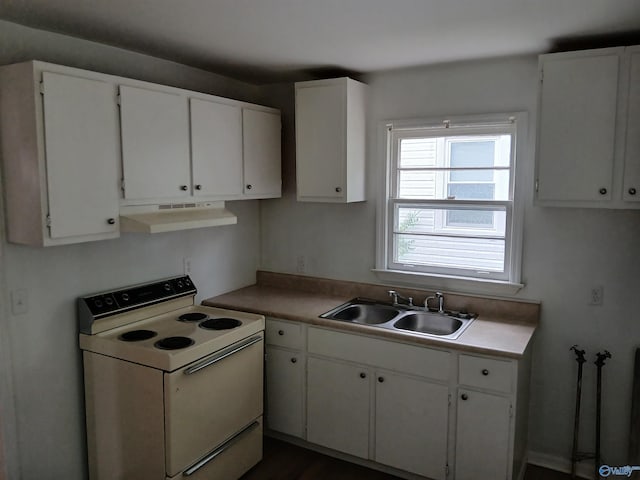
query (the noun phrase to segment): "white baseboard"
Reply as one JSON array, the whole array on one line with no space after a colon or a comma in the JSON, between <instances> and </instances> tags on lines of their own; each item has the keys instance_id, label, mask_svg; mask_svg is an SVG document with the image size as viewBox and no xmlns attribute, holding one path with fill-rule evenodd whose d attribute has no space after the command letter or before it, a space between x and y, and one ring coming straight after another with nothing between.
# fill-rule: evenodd
<instances>
[{"instance_id":1,"label":"white baseboard","mask_svg":"<svg viewBox=\"0 0 640 480\"><path fill-rule=\"evenodd\" d=\"M566 458L538 452L529 451L528 456L528 463L534 465L562 472L567 473L571 473L571 460ZM591 459L578 462L576 469L576 473L579 477L590 480L594 480L594 461Z\"/></svg>"}]
</instances>

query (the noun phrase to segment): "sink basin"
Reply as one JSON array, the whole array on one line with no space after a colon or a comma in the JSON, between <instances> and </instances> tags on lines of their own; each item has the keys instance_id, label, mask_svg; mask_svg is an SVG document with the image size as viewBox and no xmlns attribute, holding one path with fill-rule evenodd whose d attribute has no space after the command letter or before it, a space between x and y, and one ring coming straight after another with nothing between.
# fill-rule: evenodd
<instances>
[{"instance_id":1,"label":"sink basin","mask_svg":"<svg viewBox=\"0 0 640 480\"><path fill-rule=\"evenodd\" d=\"M451 335L458 331L463 325L463 321L443 314L427 312L416 312L405 315L395 322L393 326L398 329L427 334L441 336Z\"/></svg>"},{"instance_id":2,"label":"sink basin","mask_svg":"<svg viewBox=\"0 0 640 480\"><path fill-rule=\"evenodd\" d=\"M360 303L362 304L349 304L330 313L326 318L349 321L359 323L373 325L385 323L398 316L400 312L398 309L385 305Z\"/></svg>"},{"instance_id":3,"label":"sink basin","mask_svg":"<svg viewBox=\"0 0 640 480\"><path fill-rule=\"evenodd\" d=\"M453 340L458 338L477 316L466 312L454 312L446 311L442 313L427 311L419 307L392 304L364 298L355 298L321 315L319 317L382 328L392 331L435 337L442 339Z\"/></svg>"}]
</instances>

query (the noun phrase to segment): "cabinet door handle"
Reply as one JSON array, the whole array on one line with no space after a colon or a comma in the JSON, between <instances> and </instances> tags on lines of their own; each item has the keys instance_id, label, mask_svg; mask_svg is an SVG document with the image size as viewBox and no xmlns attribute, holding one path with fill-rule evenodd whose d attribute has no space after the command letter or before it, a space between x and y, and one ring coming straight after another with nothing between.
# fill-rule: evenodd
<instances>
[{"instance_id":1,"label":"cabinet door handle","mask_svg":"<svg viewBox=\"0 0 640 480\"><path fill-rule=\"evenodd\" d=\"M342 191L342 188L340 187L336 187L335 190L338 194L339 193Z\"/></svg>"},{"instance_id":2,"label":"cabinet door handle","mask_svg":"<svg viewBox=\"0 0 640 480\"><path fill-rule=\"evenodd\" d=\"M182 191L186 191L188 190L188 186L186 185L181 185L180 188Z\"/></svg>"},{"instance_id":3,"label":"cabinet door handle","mask_svg":"<svg viewBox=\"0 0 640 480\"><path fill-rule=\"evenodd\" d=\"M110 225L114 225L115 223L115 218L109 218L107 221L108 224Z\"/></svg>"},{"instance_id":4,"label":"cabinet door handle","mask_svg":"<svg viewBox=\"0 0 640 480\"><path fill-rule=\"evenodd\" d=\"M607 189L605 188L601 188L600 187L599 192L602 195L606 195L607 193Z\"/></svg>"},{"instance_id":5,"label":"cabinet door handle","mask_svg":"<svg viewBox=\"0 0 640 480\"><path fill-rule=\"evenodd\" d=\"M195 186L196 191L197 190L202 190L202 185L198 184Z\"/></svg>"},{"instance_id":6,"label":"cabinet door handle","mask_svg":"<svg viewBox=\"0 0 640 480\"><path fill-rule=\"evenodd\" d=\"M297 363L297 358L293 357L292 357L290 361L294 364Z\"/></svg>"},{"instance_id":7,"label":"cabinet door handle","mask_svg":"<svg viewBox=\"0 0 640 480\"><path fill-rule=\"evenodd\" d=\"M378 381L379 383L383 383L384 381L384 377L380 376L379 378L378 376Z\"/></svg>"},{"instance_id":8,"label":"cabinet door handle","mask_svg":"<svg viewBox=\"0 0 640 480\"><path fill-rule=\"evenodd\" d=\"M466 394L462 394L461 397L462 400L464 401L468 400L468 395Z\"/></svg>"},{"instance_id":9,"label":"cabinet door handle","mask_svg":"<svg viewBox=\"0 0 640 480\"><path fill-rule=\"evenodd\" d=\"M253 189L252 188L252 185L250 184L249 184L245 187L249 190Z\"/></svg>"},{"instance_id":10,"label":"cabinet door handle","mask_svg":"<svg viewBox=\"0 0 640 480\"><path fill-rule=\"evenodd\" d=\"M283 330L279 330L278 333L278 335L282 336L284 335L284 331Z\"/></svg>"},{"instance_id":11,"label":"cabinet door handle","mask_svg":"<svg viewBox=\"0 0 640 480\"><path fill-rule=\"evenodd\" d=\"M366 374L365 372L361 372L359 376L361 377L359 378L365 379L367 375Z\"/></svg>"},{"instance_id":12,"label":"cabinet door handle","mask_svg":"<svg viewBox=\"0 0 640 480\"><path fill-rule=\"evenodd\" d=\"M489 370L487 369L483 369L482 371L482 375L487 376L489 375Z\"/></svg>"},{"instance_id":13,"label":"cabinet door handle","mask_svg":"<svg viewBox=\"0 0 640 480\"><path fill-rule=\"evenodd\" d=\"M630 195L636 195L637 191L636 188L632 187L628 189L629 196Z\"/></svg>"}]
</instances>

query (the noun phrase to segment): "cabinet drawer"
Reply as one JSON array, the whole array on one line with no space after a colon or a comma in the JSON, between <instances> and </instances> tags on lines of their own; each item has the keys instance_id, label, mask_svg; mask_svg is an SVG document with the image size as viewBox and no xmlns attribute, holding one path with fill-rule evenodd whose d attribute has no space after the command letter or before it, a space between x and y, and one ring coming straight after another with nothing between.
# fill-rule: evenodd
<instances>
[{"instance_id":1,"label":"cabinet drawer","mask_svg":"<svg viewBox=\"0 0 640 480\"><path fill-rule=\"evenodd\" d=\"M290 322L268 318L266 321L265 334L267 344L291 348L301 349L304 345L303 328L301 324L294 322Z\"/></svg>"},{"instance_id":2,"label":"cabinet drawer","mask_svg":"<svg viewBox=\"0 0 640 480\"><path fill-rule=\"evenodd\" d=\"M449 380L450 354L447 352L424 347L415 346L328 330L315 328L309 328L308 341L308 352L359 363L439 380Z\"/></svg>"},{"instance_id":3,"label":"cabinet drawer","mask_svg":"<svg viewBox=\"0 0 640 480\"><path fill-rule=\"evenodd\" d=\"M479 387L504 392L511 392L513 379L515 368L513 362L466 355L460 355L459 360L459 384L474 387Z\"/></svg>"}]
</instances>

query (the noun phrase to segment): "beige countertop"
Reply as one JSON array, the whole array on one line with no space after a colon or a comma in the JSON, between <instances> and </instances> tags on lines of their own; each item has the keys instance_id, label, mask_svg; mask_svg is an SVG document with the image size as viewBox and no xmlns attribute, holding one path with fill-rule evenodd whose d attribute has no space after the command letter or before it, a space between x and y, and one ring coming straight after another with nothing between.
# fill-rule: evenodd
<instances>
[{"instance_id":1,"label":"beige countertop","mask_svg":"<svg viewBox=\"0 0 640 480\"><path fill-rule=\"evenodd\" d=\"M320 318L320 315L352 299L354 295L347 296L341 293L311 292L297 289L290 286L278 286L258 284L204 300L202 304L260 314L271 317L302 322L308 324L328 327L343 331L382 337L402 342L515 358L519 358L523 356L536 330L537 322L524 322L520 319L506 318L493 314L485 315L479 310L479 317L455 340L448 340L417 334L389 330L376 327Z\"/></svg>"}]
</instances>

